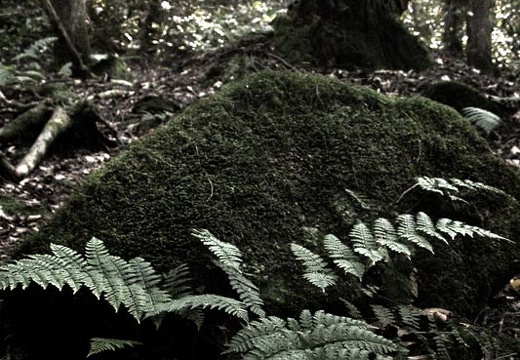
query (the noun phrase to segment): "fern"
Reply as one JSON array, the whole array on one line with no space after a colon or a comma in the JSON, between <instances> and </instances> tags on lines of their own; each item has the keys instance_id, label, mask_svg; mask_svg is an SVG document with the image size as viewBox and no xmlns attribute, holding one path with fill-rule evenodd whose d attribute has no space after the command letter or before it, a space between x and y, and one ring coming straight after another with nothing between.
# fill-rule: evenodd
<instances>
[{"instance_id":1,"label":"fern","mask_svg":"<svg viewBox=\"0 0 520 360\"><path fill-rule=\"evenodd\" d=\"M396 253L402 254L409 258L412 254L412 250L409 246L398 241L397 233L394 227L388 219L382 218L378 218L374 223L374 233L376 241L380 246L385 247Z\"/></svg>"},{"instance_id":2,"label":"fern","mask_svg":"<svg viewBox=\"0 0 520 360\"><path fill-rule=\"evenodd\" d=\"M189 295L178 299L174 299L166 303L162 303L157 306L151 311L146 314L146 317L150 317L165 313L181 313L186 310L199 308L220 310L230 315L235 316L245 321L248 321L248 315L244 302L227 297L211 294L202 294L200 295Z\"/></svg>"},{"instance_id":3,"label":"fern","mask_svg":"<svg viewBox=\"0 0 520 360\"><path fill-rule=\"evenodd\" d=\"M311 283L324 291L328 287L336 284L337 278L333 273L331 269L329 269L326 262L319 255L314 253L302 246L294 243L291 243L291 250L298 260L302 262L305 270L304 278Z\"/></svg>"},{"instance_id":4,"label":"fern","mask_svg":"<svg viewBox=\"0 0 520 360\"><path fill-rule=\"evenodd\" d=\"M443 178L432 178L423 176L416 178L417 183L413 186L418 186L424 190L431 192L437 193L444 196L448 196L452 200L467 202L462 197L454 195L465 191L463 190L474 192L485 191L495 193L509 198L515 200L512 196L497 188L480 182L475 182L468 179L463 180L455 178L451 178L447 180Z\"/></svg>"},{"instance_id":5,"label":"fern","mask_svg":"<svg viewBox=\"0 0 520 360\"><path fill-rule=\"evenodd\" d=\"M433 248L431 244L428 240L418 233L415 221L412 215L408 214L402 214L397 217L398 227L397 231L399 238L404 239L412 243L418 247L423 248L433 253Z\"/></svg>"},{"instance_id":6,"label":"fern","mask_svg":"<svg viewBox=\"0 0 520 360\"><path fill-rule=\"evenodd\" d=\"M374 264L384 259L385 257L383 253L379 250L376 242L369 228L363 223L359 223L355 225L351 231L350 230L349 237L353 244L353 250L357 253L361 255L365 256L371 260L372 264Z\"/></svg>"},{"instance_id":7,"label":"fern","mask_svg":"<svg viewBox=\"0 0 520 360\"><path fill-rule=\"evenodd\" d=\"M263 318L253 322L236 334L233 338L226 353L234 352L243 354L243 360L278 359L368 359L372 356L387 354L398 350L397 345L381 336L375 334L368 329L368 325L363 321L353 319L345 317L328 314L322 311L311 314L307 309L300 314L300 320L293 319L283 320L274 316Z\"/></svg>"},{"instance_id":8,"label":"fern","mask_svg":"<svg viewBox=\"0 0 520 360\"><path fill-rule=\"evenodd\" d=\"M207 230L192 230L192 234L200 240L219 260L215 263L227 274L231 286L237 293L239 297L250 310L253 313L261 317L266 315L263 309L264 303L260 296L258 287L245 277L241 269L242 261L242 255L239 249L233 245L219 240Z\"/></svg>"},{"instance_id":9,"label":"fern","mask_svg":"<svg viewBox=\"0 0 520 360\"><path fill-rule=\"evenodd\" d=\"M45 289L50 285L62 290L66 284L76 293L83 286L90 290L98 299L102 297L117 311L121 305L125 306L130 314L138 321L142 318L145 313L152 310L159 304L171 301L170 297L158 287L159 277L149 263L137 257L128 262L116 256L110 255L100 239L93 238L87 243L85 259L73 250L62 246L51 244L52 254L45 254L33 255L26 259L21 259L14 263L4 265L0 269L0 289L13 289L19 285L24 289L33 282Z\"/></svg>"},{"instance_id":10,"label":"fern","mask_svg":"<svg viewBox=\"0 0 520 360\"><path fill-rule=\"evenodd\" d=\"M114 351L125 348L130 347L134 347L143 344L137 341L116 339L100 338L97 337L90 340L90 348L87 357L104 352L109 351Z\"/></svg>"},{"instance_id":11,"label":"fern","mask_svg":"<svg viewBox=\"0 0 520 360\"><path fill-rule=\"evenodd\" d=\"M462 109L462 112L467 119L473 124L477 127L485 131L487 135L488 135L498 127L499 127L502 121L500 117L493 113L484 109L476 107L466 107Z\"/></svg>"},{"instance_id":12,"label":"fern","mask_svg":"<svg viewBox=\"0 0 520 360\"><path fill-rule=\"evenodd\" d=\"M218 261L225 265L227 267L233 267L240 270L242 263L242 255L239 249L233 245L219 240L214 236L207 230L203 229L192 229L192 235L200 240L218 259Z\"/></svg>"},{"instance_id":13,"label":"fern","mask_svg":"<svg viewBox=\"0 0 520 360\"><path fill-rule=\"evenodd\" d=\"M57 37L45 37L47 38L40 39L36 41L32 44L20 54L14 57L13 60L18 61L26 59L34 60L38 60L41 55L41 53L49 49L52 45L57 39Z\"/></svg>"},{"instance_id":14,"label":"fern","mask_svg":"<svg viewBox=\"0 0 520 360\"><path fill-rule=\"evenodd\" d=\"M340 241L336 236L329 234L324 237L324 246L327 251L329 256L332 258L335 265L346 273L351 274L355 276L360 280L365 272L365 267L360 261L359 257L347 246Z\"/></svg>"}]
</instances>

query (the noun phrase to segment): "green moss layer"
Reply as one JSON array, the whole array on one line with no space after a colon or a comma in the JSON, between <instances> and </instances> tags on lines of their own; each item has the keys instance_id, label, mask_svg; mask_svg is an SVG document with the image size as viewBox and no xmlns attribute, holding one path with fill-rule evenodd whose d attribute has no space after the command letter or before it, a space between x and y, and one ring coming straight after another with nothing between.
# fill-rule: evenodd
<instances>
[{"instance_id":1,"label":"green moss layer","mask_svg":"<svg viewBox=\"0 0 520 360\"><path fill-rule=\"evenodd\" d=\"M471 206L455 207L419 192L409 192L395 205L396 199L413 184L416 176L467 178L500 187L520 199L520 181L516 173L494 156L472 127L452 109L423 98L393 99L325 77L284 72L262 72L225 87L213 96L200 100L166 125L130 148L88 179L75 195L37 235L26 240L16 254L46 250L50 241L81 250L92 235L102 239L113 253L128 258L139 256L149 260L162 271L184 262L189 263L199 284L205 284L210 292L224 286L213 279L209 254L190 234L190 228L206 228L222 240L234 243L243 251L249 273L274 311L291 310L309 306L319 307L323 297L319 290L303 287L300 268L289 251L289 242L304 243L303 227L316 227L322 232L344 236L356 221L422 210L434 217L446 216L471 222L515 239L519 227L518 206L501 197L486 198ZM501 276L506 276L514 259L518 259L518 250L509 244L477 240L457 240L452 248L437 246L436 255L418 254L420 304L427 306L441 306L471 314L481 307ZM345 188L368 196L374 205L370 211L364 210L343 193ZM343 288L342 295L348 297L349 289Z\"/></svg>"}]
</instances>

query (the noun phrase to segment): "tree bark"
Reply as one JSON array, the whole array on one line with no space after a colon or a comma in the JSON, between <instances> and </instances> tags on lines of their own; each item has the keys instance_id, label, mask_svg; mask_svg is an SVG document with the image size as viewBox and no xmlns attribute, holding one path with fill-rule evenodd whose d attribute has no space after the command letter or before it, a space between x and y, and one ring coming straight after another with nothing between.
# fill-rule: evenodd
<instances>
[{"instance_id":1,"label":"tree bark","mask_svg":"<svg viewBox=\"0 0 520 360\"><path fill-rule=\"evenodd\" d=\"M430 65L429 53L425 46L402 26L400 17L407 8L410 0L300 0L289 7L288 14L291 19L297 26L310 28L309 33L313 55L317 60L319 66L328 65L352 67L377 68L393 68L397 69L424 68Z\"/></svg>"},{"instance_id":2,"label":"tree bark","mask_svg":"<svg viewBox=\"0 0 520 360\"><path fill-rule=\"evenodd\" d=\"M491 34L493 29L492 12L494 4L494 0L469 0L469 9L467 21L467 32L468 36L467 53L467 60L468 64L482 71L483 73L490 74L494 72L494 66L492 62L492 51Z\"/></svg>"},{"instance_id":3,"label":"tree bark","mask_svg":"<svg viewBox=\"0 0 520 360\"><path fill-rule=\"evenodd\" d=\"M43 3L50 20L59 39L56 49L56 55L63 62L72 62L74 66L73 71L77 71L84 72L83 63L87 63L90 52L90 45L88 36L87 21L87 13L85 0L44 0Z\"/></svg>"},{"instance_id":4,"label":"tree bark","mask_svg":"<svg viewBox=\"0 0 520 360\"><path fill-rule=\"evenodd\" d=\"M443 8L444 16L444 26L442 38L444 50L455 55L461 56L463 52L462 38L465 19L465 14L467 10L468 0L444 0Z\"/></svg>"}]
</instances>

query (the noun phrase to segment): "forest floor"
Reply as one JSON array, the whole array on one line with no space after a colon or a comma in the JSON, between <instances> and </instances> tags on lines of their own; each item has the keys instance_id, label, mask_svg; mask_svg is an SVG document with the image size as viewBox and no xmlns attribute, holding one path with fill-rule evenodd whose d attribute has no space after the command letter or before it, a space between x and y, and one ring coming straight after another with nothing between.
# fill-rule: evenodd
<instances>
[{"instance_id":1,"label":"forest floor","mask_svg":"<svg viewBox=\"0 0 520 360\"><path fill-rule=\"evenodd\" d=\"M71 90L83 98L90 99L98 109L101 116L117 134L120 147L96 152L80 149L66 155L56 153L48 157L28 176L18 183L0 183L0 231L0 263L8 259L8 249L24 236L39 229L43 222L53 214L90 173L115 156L129 144L160 125L197 99L211 94L230 81L243 74L263 69L271 69L299 71L312 71L299 69L267 51L240 47L228 47L209 54L194 55L186 59L174 69L170 67L146 66L139 64L130 65L134 79L131 83L103 80L93 80L70 82ZM445 55L435 55L435 66L425 71L383 71L369 72L335 69L327 71L328 75L356 84L367 86L377 91L394 96L416 96L424 86L442 80L459 80L480 90L487 95L502 97L520 97L520 79L504 71L500 78L481 75L462 61ZM520 112L508 119L501 119L507 124L487 138L492 149L512 166L520 166L520 160L515 159L516 153L520 153ZM518 312L520 304L517 294L506 292L499 295L507 299L501 310L493 309L484 314L482 319L497 325L502 321L502 327L505 312ZM137 111L143 100L154 97L173 100L175 111L170 107L144 112ZM12 145L2 145L0 150L8 155L24 150ZM9 113L0 110L0 121L9 121ZM519 328L520 317L510 327ZM109 130L100 127L100 131L112 136ZM239 63L233 61L239 54L243 61ZM315 72L324 72L316 68Z\"/></svg>"}]
</instances>

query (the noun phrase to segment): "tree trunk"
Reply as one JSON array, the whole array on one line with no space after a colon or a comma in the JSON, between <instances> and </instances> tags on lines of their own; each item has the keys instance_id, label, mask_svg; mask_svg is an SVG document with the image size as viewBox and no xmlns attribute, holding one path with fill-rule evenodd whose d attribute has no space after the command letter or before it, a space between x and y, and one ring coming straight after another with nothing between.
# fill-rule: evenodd
<instances>
[{"instance_id":1,"label":"tree trunk","mask_svg":"<svg viewBox=\"0 0 520 360\"><path fill-rule=\"evenodd\" d=\"M397 69L424 68L430 65L430 59L428 51L425 46L405 29L400 21L400 16L407 8L409 0L302 0L291 5L288 10L288 15L295 26L309 30L304 36L308 37L313 58L318 66L328 65L335 66L373 68L392 68ZM303 36L295 32L294 37ZM300 48L292 51L302 51Z\"/></svg>"},{"instance_id":2,"label":"tree trunk","mask_svg":"<svg viewBox=\"0 0 520 360\"><path fill-rule=\"evenodd\" d=\"M73 71L82 71L85 69L79 69L83 63L87 63L90 52L90 48L87 25L87 14L85 0L50 0L44 1L44 6L57 35L59 39L56 48L56 54L58 63L72 62L73 66Z\"/></svg>"},{"instance_id":3,"label":"tree trunk","mask_svg":"<svg viewBox=\"0 0 520 360\"><path fill-rule=\"evenodd\" d=\"M492 53L491 34L493 29L492 12L494 4L494 0L469 0L469 11L467 21L467 31L468 37L467 54L467 60L468 64L475 67L484 73L489 74L493 72L494 68L492 61Z\"/></svg>"},{"instance_id":4,"label":"tree trunk","mask_svg":"<svg viewBox=\"0 0 520 360\"><path fill-rule=\"evenodd\" d=\"M465 14L467 10L468 0L444 0L443 10L444 14L444 28L442 38L444 49L448 52L455 55L461 56L463 52L462 38L463 34L463 29L465 21Z\"/></svg>"}]
</instances>

